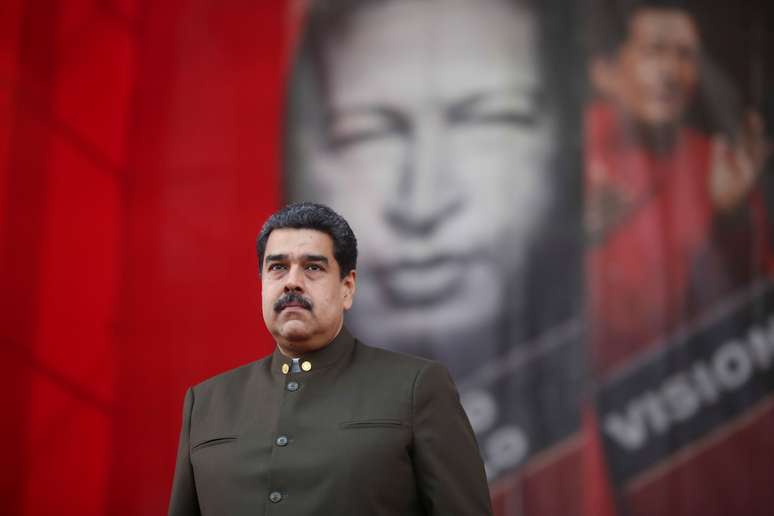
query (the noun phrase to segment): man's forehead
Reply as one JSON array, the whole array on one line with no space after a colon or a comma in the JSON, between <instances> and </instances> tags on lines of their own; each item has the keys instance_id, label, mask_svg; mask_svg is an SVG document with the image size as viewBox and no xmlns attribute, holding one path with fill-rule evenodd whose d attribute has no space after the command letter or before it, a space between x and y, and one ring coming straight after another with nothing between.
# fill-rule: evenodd
<instances>
[{"instance_id":1,"label":"man's forehead","mask_svg":"<svg viewBox=\"0 0 774 516\"><path fill-rule=\"evenodd\" d=\"M502 0L471 2L467 0L445 0L441 2L394 0L362 8L354 14L346 34L331 40L326 52L329 74L331 102L334 108L367 105L375 101L400 104L412 98L422 102L428 98L455 100L460 97L483 91L499 91L506 88L530 92L540 80L536 59L536 27L531 12Z\"/></svg>"},{"instance_id":2,"label":"man's forehead","mask_svg":"<svg viewBox=\"0 0 774 516\"><path fill-rule=\"evenodd\" d=\"M317 255L329 258L333 258L333 242L330 236L324 232L312 229L281 228L272 231L267 241L265 252L265 256L276 255L286 255L289 257L299 257L303 255Z\"/></svg>"},{"instance_id":3,"label":"man's forehead","mask_svg":"<svg viewBox=\"0 0 774 516\"><path fill-rule=\"evenodd\" d=\"M630 21L630 32L632 36L646 38L652 40L672 41L693 46L699 45L699 36L695 20L689 12L678 8L658 8L654 7L641 9L635 12Z\"/></svg>"}]
</instances>

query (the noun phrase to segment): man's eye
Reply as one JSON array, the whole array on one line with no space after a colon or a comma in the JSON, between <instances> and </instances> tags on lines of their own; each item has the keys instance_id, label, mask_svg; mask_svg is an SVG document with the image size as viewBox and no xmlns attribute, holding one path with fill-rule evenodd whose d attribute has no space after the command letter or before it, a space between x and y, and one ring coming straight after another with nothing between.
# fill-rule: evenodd
<instances>
[{"instance_id":1,"label":"man's eye","mask_svg":"<svg viewBox=\"0 0 774 516\"><path fill-rule=\"evenodd\" d=\"M323 269L320 265L316 264L310 264L306 266L307 270L316 272L318 271L322 271Z\"/></svg>"},{"instance_id":2,"label":"man's eye","mask_svg":"<svg viewBox=\"0 0 774 516\"><path fill-rule=\"evenodd\" d=\"M512 110L504 110L500 111L487 111L467 113L463 116L458 117L453 121L457 123L482 124L498 124L516 126L530 126L536 124L536 119L533 113L524 112Z\"/></svg>"},{"instance_id":3,"label":"man's eye","mask_svg":"<svg viewBox=\"0 0 774 516\"><path fill-rule=\"evenodd\" d=\"M536 92L523 92L519 94L491 95L485 95L466 100L450 108L446 115L450 124L461 125L480 125L532 126L536 124L542 103L541 95Z\"/></svg>"},{"instance_id":4,"label":"man's eye","mask_svg":"<svg viewBox=\"0 0 774 516\"><path fill-rule=\"evenodd\" d=\"M276 263L268 265L268 270L270 271L274 271L283 270L286 268L285 265Z\"/></svg>"},{"instance_id":5,"label":"man's eye","mask_svg":"<svg viewBox=\"0 0 774 516\"><path fill-rule=\"evenodd\" d=\"M659 58L664 57L668 50L667 44L660 42L653 42L645 46L645 54L650 57L657 57Z\"/></svg>"},{"instance_id":6,"label":"man's eye","mask_svg":"<svg viewBox=\"0 0 774 516\"><path fill-rule=\"evenodd\" d=\"M397 114L387 110L370 110L372 111L344 113L330 117L327 130L328 142L333 149L341 150L357 144L405 133L407 130L405 121Z\"/></svg>"}]
</instances>

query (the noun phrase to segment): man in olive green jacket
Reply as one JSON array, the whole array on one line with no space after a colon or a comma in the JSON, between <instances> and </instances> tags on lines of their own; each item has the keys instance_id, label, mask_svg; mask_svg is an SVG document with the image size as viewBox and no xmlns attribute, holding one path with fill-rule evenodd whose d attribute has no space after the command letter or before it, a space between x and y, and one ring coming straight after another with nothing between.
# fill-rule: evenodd
<instances>
[{"instance_id":1,"label":"man in olive green jacket","mask_svg":"<svg viewBox=\"0 0 774 516\"><path fill-rule=\"evenodd\" d=\"M278 345L271 356L217 376L189 389L186 395L178 456L169 510L169 516L315 515L326 516L421 515L474 516L491 514L487 483L473 432L459 402L458 394L445 368L434 362L367 346L351 336L343 326L343 312L351 307L356 285L356 240L345 220L325 206L303 202L286 207L270 217L258 238L264 322Z\"/></svg>"}]
</instances>

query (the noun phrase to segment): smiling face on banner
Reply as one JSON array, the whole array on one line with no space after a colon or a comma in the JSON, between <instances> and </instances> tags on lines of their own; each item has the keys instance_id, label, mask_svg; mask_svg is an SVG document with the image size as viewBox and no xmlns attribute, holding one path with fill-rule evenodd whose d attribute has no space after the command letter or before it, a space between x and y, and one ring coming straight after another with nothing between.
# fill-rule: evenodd
<instances>
[{"instance_id":1,"label":"smiling face on banner","mask_svg":"<svg viewBox=\"0 0 774 516\"><path fill-rule=\"evenodd\" d=\"M350 221L360 241L359 299L349 319L352 328L368 342L411 351L411 343L432 340L453 343L459 335L491 330L516 303L508 291L524 268L526 254L552 199L547 170L555 143L555 121L547 105L537 49L537 28L531 13L512 3L496 0L482 2L397 0L376 2L356 10L326 38L321 57L324 96L319 137L306 147L305 175L291 180L298 194L330 205Z\"/></svg>"},{"instance_id":2,"label":"smiling face on banner","mask_svg":"<svg viewBox=\"0 0 774 516\"><path fill-rule=\"evenodd\" d=\"M680 8L644 8L635 12L629 21L627 35L620 47L613 55L600 61L595 78L597 88L614 102L622 113L636 124L653 129L672 127L684 122L685 115L696 94L699 80L700 42L699 33L692 15Z\"/></svg>"}]
</instances>

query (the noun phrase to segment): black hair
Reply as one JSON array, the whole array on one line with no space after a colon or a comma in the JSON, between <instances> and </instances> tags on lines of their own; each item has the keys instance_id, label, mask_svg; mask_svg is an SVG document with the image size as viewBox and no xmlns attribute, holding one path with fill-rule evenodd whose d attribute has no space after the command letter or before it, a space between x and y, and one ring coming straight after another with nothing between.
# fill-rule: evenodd
<instances>
[{"instance_id":1,"label":"black hair","mask_svg":"<svg viewBox=\"0 0 774 516\"><path fill-rule=\"evenodd\" d=\"M641 10L651 9L674 10L680 10L693 17L695 16L696 0L589 0L589 10L592 14L586 33L588 51L590 55L611 56L615 55L628 38L632 20Z\"/></svg>"},{"instance_id":2,"label":"black hair","mask_svg":"<svg viewBox=\"0 0 774 516\"><path fill-rule=\"evenodd\" d=\"M340 269L340 275L343 279L349 272L356 269L357 253L357 240L352 230L347 222L343 217L327 206L320 204L308 202L291 203L271 215L264 224L257 238L257 251L259 263L259 271L262 270L266 245L271 232L275 230L288 228L297 229L309 229L322 232L330 236L333 242L333 252Z\"/></svg>"}]
</instances>

